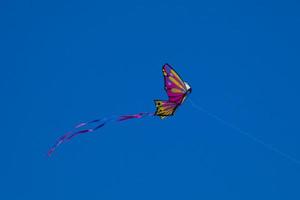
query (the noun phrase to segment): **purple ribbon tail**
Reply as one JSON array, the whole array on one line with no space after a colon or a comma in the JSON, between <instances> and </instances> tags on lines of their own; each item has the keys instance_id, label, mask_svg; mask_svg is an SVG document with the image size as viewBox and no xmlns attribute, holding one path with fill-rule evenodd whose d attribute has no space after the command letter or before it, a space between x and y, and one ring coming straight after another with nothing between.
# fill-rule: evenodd
<instances>
[{"instance_id":1,"label":"purple ribbon tail","mask_svg":"<svg viewBox=\"0 0 300 200\"><path fill-rule=\"evenodd\" d=\"M68 132L59 138L55 144L50 148L47 154L50 157L52 154L56 149L58 147L62 144L74 138L75 136L87 133L93 132L101 128L106 124L109 122L116 121L114 122L119 122L131 119L138 119L143 118L149 116L154 116L154 114L152 113L143 112L141 113L130 115L122 115L118 117L115 117L113 116L109 118L98 119L86 122L80 123L77 125L75 127L72 131ZM90 128L81 130L77 130L90 125L92 124L97 124L94 128Z\"/></svg>"}]
</instances>

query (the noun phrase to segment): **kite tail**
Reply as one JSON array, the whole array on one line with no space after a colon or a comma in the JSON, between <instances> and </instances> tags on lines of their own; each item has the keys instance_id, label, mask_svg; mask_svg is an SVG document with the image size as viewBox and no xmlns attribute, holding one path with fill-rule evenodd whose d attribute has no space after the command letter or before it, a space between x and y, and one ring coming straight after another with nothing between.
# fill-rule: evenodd
<instances>
[{"instance_id":1,"label":"kite tail","mask_svg":"<svg viewBox=\"0 0 300 200\"><path fill-rule=\"evenodd\" d=\"M150 116L154 116L154 113L146 112L141 112L141 113L129 115L112 116L108 118L97 119L86 122L80 123L73 128L74 129L70 131L59 137L55 144L50 148L47 154L49 156L53 155L52 154L56 149L58 147L62 144L70 140L76 136L82 134L93 132L101 128L105 125L110 122L120 122L132 119L139 119ZM82 129L82 128L93 125L95 123L94 127L90 128Z\"/></svg>"}]
</instances>

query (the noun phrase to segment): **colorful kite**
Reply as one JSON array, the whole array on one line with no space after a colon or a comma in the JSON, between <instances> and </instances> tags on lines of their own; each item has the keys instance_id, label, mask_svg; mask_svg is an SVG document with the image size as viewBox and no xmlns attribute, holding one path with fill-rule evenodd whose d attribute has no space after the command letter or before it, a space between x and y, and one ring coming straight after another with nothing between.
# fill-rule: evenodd
<instances>
[{"instance_id":1,"label":"colorful kite","mask_svg":"<svg viewBox=\"0 0 300 200\"><path fill-rule=\"evenodd\" d=\"M48 157L54 152L57 147L73 138L78 135L93 132L102 127L109 122L120 122L125 121L131 119L138 119L143 118L149 116L158 116L162 119L166 117L174 115L177 108L183 103L186 98L191 92L191 87L187 83L183 81L173 68L169 64L165 64L162 69L164 78L164 87L167 93L169 100L155 100L156 112L154 113L144 112L136 114L129 115L113 116L106 118L98 119L78 124L72 131L68 132L59 138L56 143L52 146L48 152ZM91 128L84 129L82 128L93 125L95 127Z\"/></svg>"}]
</instances>

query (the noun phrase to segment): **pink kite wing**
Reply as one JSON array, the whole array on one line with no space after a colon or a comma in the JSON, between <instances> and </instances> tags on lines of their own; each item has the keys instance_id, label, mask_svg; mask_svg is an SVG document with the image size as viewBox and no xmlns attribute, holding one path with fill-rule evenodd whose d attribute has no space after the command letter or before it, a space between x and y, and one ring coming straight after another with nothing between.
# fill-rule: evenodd
<instances>
[{"instance_id":1,"label":"pink kite wing","mask_svg":"<svg viewBox=\"0 0 300 200\"><path fill-rule=\"evenodd\" d=\"M169 98L169 101L178 104L180 104L184 98L185 94L186 96L187 90L186 85L176 72L170 65L166 64L163 67L163 73L164 77L165 89Z\"/></svg>"}]
</instances>

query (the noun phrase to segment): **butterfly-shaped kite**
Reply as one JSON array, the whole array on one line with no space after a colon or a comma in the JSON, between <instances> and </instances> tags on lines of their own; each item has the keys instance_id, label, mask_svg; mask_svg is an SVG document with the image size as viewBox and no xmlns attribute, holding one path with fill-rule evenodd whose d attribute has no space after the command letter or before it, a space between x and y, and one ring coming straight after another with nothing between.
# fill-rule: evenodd
<instances>
[{"instance_id":1,"label":"butterfly-shaped kite","mask_svg":"<svg viewBox=\"0 0 300 200\"><path fill-rule=\"evenodd\" d=\"M164 78L164 87L166 91L168 96L168 100L162 101L164 100L155 100L156 111L155 113L147 112L143 112L136 114L127 115L113 116L106 118L98 119L78 124L72 131L68 132L59 138L56 142L50 149L48 152L48 157L54 152L57 147L73 138L78 135L93 132L102 127L109 122L119 122L131 119L137 119L142 118L148 116L158 116L162 119L166 117L174 115L177 108L183 103L186 98L191 92L191 88L188 83L184 82L176 72L169 64L165 64L162 69ZM90 128L84 128L94 124L94 126Z\"/></svg>"},{"instance_id":2,"label":"butterfly-shaped kite","mask_svg":"<svg viewBox=\"0 0 300 200\"><path fill-rule=\"evenodd\" d=\"M155 113L156 116L160 116L161 118L162 119L168 116L169 116L173 115L178 107L179 106L183 103L188 94L190 94L192 90L188 83L184 82L176 72L169 64L165 64L162 69L164 78L164 86L166 91L169 98L167 101L157 100L155 100L155 104L157 109Z\"/></svg>"}]
</instances>

